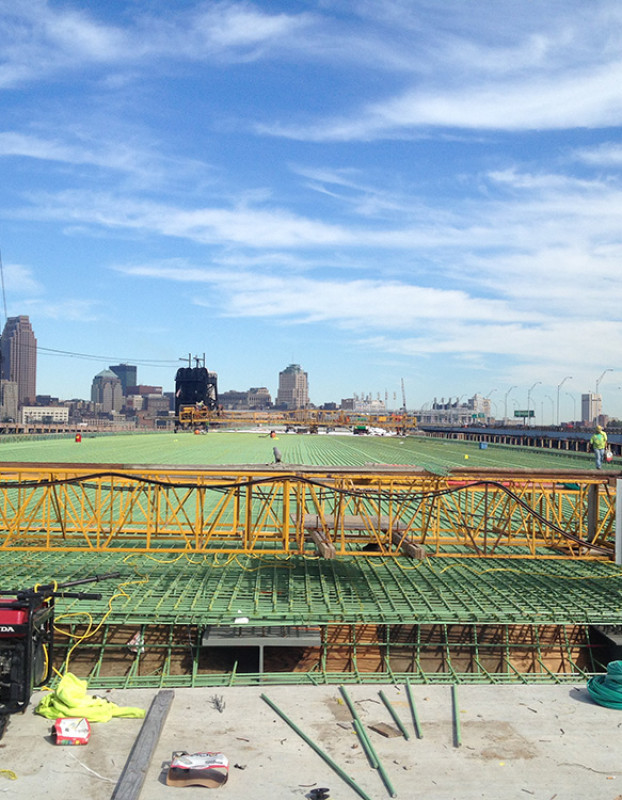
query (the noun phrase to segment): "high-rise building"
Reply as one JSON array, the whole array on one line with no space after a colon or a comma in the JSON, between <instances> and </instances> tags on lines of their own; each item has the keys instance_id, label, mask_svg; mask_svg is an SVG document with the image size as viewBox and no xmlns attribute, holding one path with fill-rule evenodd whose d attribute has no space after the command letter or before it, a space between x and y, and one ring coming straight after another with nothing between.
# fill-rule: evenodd
<instances>
[{"instance_id":1,"label":"high-rise building","mask_svg":"<svg viewBox=\"0 0 622 800\"><path fill-rule=\"evenodd\" d=\"M113 411L120 411L123 404L123 396L121 380L111 369L101 371L95 376L92 383L91 392L91 402L101 405L101 411L107 413Z\"/></svg>"},{"instance_id":2,"label":"high-rise building","mask_svg":"<svg viewBox=\"0 0 622 800\"><path fill-rule=\"evenodd\" d=\"M247 401L249 408L267 408L272 405L272 401L270 393L267 387L251 387L248 392L248 397Z\"/></svg>"},{"instance_id":3,"label":"high-rise building","mask_svg":"<svg viewBox=\"0 0 622 800\"><path fill-rule=\"evenodd\" d=\"M0 373L2 380L14 382L17 384L19 406L36 404L36 376L37 342L28 316L21 315L16 317L7 318L0 341L0 352L1 368Z\"/></svg>"},{"instance_id":4,"label":"high-rise building","mask_svg":"<svg viewBox=\"0 0 622 800\"><path fill-rule=\"evenodd\" d=\"M17 383L9 381L0 380L0 421L4 422L9 420L15 422L18 418L18 388Z\"/></svg>"},{"instance_id":5,"label":"high-rise building","mask_svg":"<svg viewBox=\"0 0 622 800\"><path fill-rule=\"evenodd\" d=\"M122 387L122 392L125 397L128 393L128 387L132 387L137 385L137 367L133 365L123 363L116 365L110 365L110 369L118 376L121 381Z\"/></svg>"},{"instance_id":6,"label":"high-rise building","mask_svg":"<svg viewBox=\"0 0 622 800\"><path fill-rule=\"evenodd\" d=\"M600 394L586 393L581 395L581 419L584 424L593 424L597 422L602 412L602 398Z\"/></svg>"},{"instance_id":7,"label":"high-rise building","mask_svg":"<svg viewBox=\"0 0 622 800\"><path fill-rule=\"evenodd\" d=\"M279 384L277 396L276 405L284 407L288 409L296 409L305 408L309 405L308 388L308 374L301 369L299 364L290 364L287 368L279 373Z\"/></svg>"}]
</instances>

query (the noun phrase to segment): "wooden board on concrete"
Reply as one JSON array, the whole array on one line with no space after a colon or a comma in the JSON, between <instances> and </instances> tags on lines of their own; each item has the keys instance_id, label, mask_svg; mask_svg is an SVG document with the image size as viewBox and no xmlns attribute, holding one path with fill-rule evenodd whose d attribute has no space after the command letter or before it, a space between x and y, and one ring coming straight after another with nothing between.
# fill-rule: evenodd
<instances>
[{"instance_id":1,"label":"wooden board on concrete","mask_svg":"<svg viewBox=\"0 0 622 800\"><path fill-rule=\"evenodd\" d=\"M148 768L165 722L174 696L174 690L161 690L154 698L130 753L123 770L111 797L111 800L137 800L140 794Z\"/></svg>"}]
</instances>

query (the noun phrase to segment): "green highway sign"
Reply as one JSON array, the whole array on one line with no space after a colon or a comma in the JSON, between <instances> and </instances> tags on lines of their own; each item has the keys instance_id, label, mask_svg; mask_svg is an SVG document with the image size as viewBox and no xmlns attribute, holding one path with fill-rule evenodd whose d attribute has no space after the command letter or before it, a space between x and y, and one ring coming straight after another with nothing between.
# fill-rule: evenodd
<instances>
[{"instance_id":1,"label":"green highway sign","mask_svg":"<svg viewBox=\"0 0 622 800\"><path fill-rule=\"evenodd\" d=\"M514 410L514 417L523 418L533 418L535 415L535 411L530 409L531 410Z\"/></svg>"}]
</instances>

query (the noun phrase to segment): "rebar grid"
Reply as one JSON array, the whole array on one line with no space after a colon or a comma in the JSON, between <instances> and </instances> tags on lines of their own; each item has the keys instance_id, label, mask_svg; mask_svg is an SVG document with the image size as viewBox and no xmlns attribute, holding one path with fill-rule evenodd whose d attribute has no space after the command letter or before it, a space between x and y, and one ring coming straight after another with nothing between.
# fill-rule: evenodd
<instances>
[{"instance_id":1,"label":"rebar grid","mask_svg":"<svg viewBox=\"0 0 622 800\"><path fill-rule=\"evenodd\" d=\"M537 559L511 561L502 556L475 560L430 558L415 562L408 559L313 559L294 556L158 556L111 553L17 553L0 553L3 596L33 585L67 581L118 570L122 577L101 587L104 597L101 601L57 600L58 613L90 614L95 621L104 618L111 624L181 624L230 625L237 616L248 617L250 625L362 623L381 624L618 624L622 570L611 562Z\"/></svg>"},{"instance_id":2,"label":"rebar grid","mask_svg":"<svg viewBox=\"0 0 622 800\"><path fill-rule=\"evenodd\" d=\"M204 686L267 684L408 683L417 684L494 683L562 683L586 679L604 669L605 652L590 643L587 626L402 626L397 630L382 626L323 626L321 646L314 648L266 648L266 672L257 673L257 653L251 648L201 647L201 628L196 626L102 626L95 636L85 639L65 661L70 645L89 632L85 627L72 623L56 640L56 669L69 668L76 675L87 678L91 688L195 687Z\"/></svg>"}]
</instances>

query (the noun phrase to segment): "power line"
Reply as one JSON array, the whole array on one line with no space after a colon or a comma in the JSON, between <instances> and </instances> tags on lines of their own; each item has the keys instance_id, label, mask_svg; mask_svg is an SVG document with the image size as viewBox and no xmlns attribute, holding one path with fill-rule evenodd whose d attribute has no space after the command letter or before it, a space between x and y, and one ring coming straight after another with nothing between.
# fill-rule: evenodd
<instances>
[{"instance_id":1,"label":"power line","mask_svg":"<svg viewBox=\"0 0 622 800\"><path fill-rule=\"evenodd\" d=\"M178 366L177 360L147 359L142 358L136 359L121 358L114 356L107 356L81 353L51 348L42 347L37 345L36 349L38 353L48 354L57 356L107 362L113 362L139 366L154 366L169 367Z\"/></svg>"}]
</instances>

